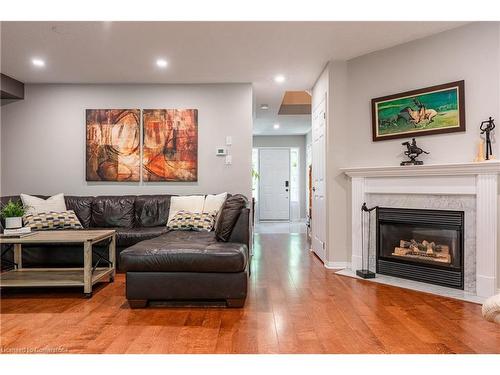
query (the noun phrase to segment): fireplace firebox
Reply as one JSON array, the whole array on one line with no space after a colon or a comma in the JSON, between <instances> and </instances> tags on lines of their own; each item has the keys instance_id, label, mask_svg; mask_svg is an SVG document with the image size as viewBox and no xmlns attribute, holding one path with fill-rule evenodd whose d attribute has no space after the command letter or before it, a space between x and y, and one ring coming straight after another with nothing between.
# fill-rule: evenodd
<instances>
[{"instance_id":1,"label":"fireplace firebox","mask_svg":"<svg viewBox=\"0 0 500 375\"><path fill-rule=\"evenodd\" d=\"M464 211L412 209L392 208L379 207L377 211L377 241L376 264L377 273L383 274L460 289L464 289Z\"/></svg>"}]
</instances>

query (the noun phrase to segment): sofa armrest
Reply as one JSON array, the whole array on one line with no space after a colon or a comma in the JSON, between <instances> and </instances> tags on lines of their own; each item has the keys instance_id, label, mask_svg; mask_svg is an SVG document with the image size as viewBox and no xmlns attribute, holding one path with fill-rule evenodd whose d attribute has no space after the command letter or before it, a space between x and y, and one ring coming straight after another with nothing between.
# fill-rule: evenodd
<instances>
[{"instance_id":1,"label":"sofa armrest","mask_svg":"<svg viewBox=\"0 0 500 375\"><path fill-rule=\"evenodd\" d=\"M250 248L249 241L250 243L250 209L244 207L241 211L229 238L228 242L247 244L247 248Z\"/></svg>"}]
</instances>

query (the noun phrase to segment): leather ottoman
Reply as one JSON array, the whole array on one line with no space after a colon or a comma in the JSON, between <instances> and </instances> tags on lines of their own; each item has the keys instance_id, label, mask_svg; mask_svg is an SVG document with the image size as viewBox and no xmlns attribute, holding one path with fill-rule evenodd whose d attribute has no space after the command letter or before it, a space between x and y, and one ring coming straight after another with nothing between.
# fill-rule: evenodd
<instances>
[{"instance_id":1,"label":"leather ottoman","mask_svg":"<svg viewBox=\"0 0 500 375\"><path fill-rule=\"evenodd\" d=\"M225 242L217 241L214 232L172 231L158 237L140 242L122 251L120 255L121 268L127 273L126 295L131 307L145 307L149 301L224 301L228 307L242 307L246 299L249 257L247 245L241 243Z\"/></svg>"}]
</instances>

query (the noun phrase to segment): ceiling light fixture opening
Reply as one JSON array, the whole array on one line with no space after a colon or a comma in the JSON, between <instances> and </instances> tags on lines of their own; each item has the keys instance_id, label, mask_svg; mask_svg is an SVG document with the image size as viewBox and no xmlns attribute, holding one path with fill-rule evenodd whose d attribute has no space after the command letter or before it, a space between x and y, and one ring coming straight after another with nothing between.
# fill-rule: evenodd
<instances>
[{"instance_id":1,"label":"ceiling light fixture opening","mask_svg":"<svg viewBox=\"0 0 500 375\"><path fill-rule=\"evenodd\" d=\"M274 124L273 127L275 129L279 129L280 128L280 124Z\"/></svg>"},{"instance_id":2,"label":"ceiling light fixture opening","mask_svg":"<svg viewBox=\"0 0 500 375\"><path fill-rule=\"evenodd\" d=\"M267 104L261 104L260 107L261 110L267 110L269 109L269 105Z\"/></svg>"},{"instance_id":3,"label":"ceiling light fixture opening","mask_svg":"<svg viewBox=\"0 0 500 375\"><path fill-rule=\"evenodd\" d=\"M45 64L44 60L38 58L34 58L33 60L32 58L32 64L35 66L40 67L44 67L45 65Z\"/></svg>"},{"instance_id":4,"label":"ceiling light fixture opening","mask_svg":"<svg viewBox=\"0 0 500 375\"><path fill-rule=\"evenodd\" d=\"M277 83L282 83L286 80L285 79L284 75L280 74L279 74L274 77L274 81Z\"/></svg>"},{"instance_id":5,"label":"ceiling light fixture opening","mask_svg":"<svg viewBox=\"0 0 500 375\"><path fill-rule=\"evenodd\" d=\"M163 59L157 59L156 61L156 65L161 68L165 68L169 65L168 64L167 60Z\"/></svg>"}]
</instances>

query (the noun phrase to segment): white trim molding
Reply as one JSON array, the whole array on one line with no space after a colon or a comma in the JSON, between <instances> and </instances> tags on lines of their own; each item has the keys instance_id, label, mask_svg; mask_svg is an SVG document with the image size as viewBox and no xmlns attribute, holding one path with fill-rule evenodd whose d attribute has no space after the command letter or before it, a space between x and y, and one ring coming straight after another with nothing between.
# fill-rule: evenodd
<instances>
[{"instance_id":1,"label":"white trim molding","mask_svg":"<svg viewBox=\"0 0 500 375\"><path fill-rule=\"evenodd\" d=\"M477 184L476 207L477 214L476 221L476 250L477 254L476 261L476 272L477 293L481 296L487 297L495 294L497 287L497 241L498 195L497 174L481 174L476 177Z\"/></svg>"},{"instance_id":2,"label":"white trim molding","mask_svg":"<svg viewBox=\"0 0 500 375\"><path fill-rule=\"evenodd\" d=\"M447 164L414 166L403 166L347 168L340 169L351 178L352 196L352 270L360 269L362 252L361 235L362 225L361 206L367 199L366 195L371 193L384 194L418 194L441 195L463 195L474 196L476 201L476 294L481 297L489 297L497 292L497 249L498 227L497 223L498 213L498 174L500 174L500 161L494 160L489 162L475 163Z\"/></svg>"},{"instance_id":3,"label":"white trim molding","mask_svg":"<svg viewBox=\"0 0 500 375\"><path fill-rule=\"evenodd\" d=\"M332 261L334 262L330 262L326 261L328 262L324 262L324 267L328 269L344 269L352 267L350 262L338 262Z\"/></svg>"}]
</instances>

